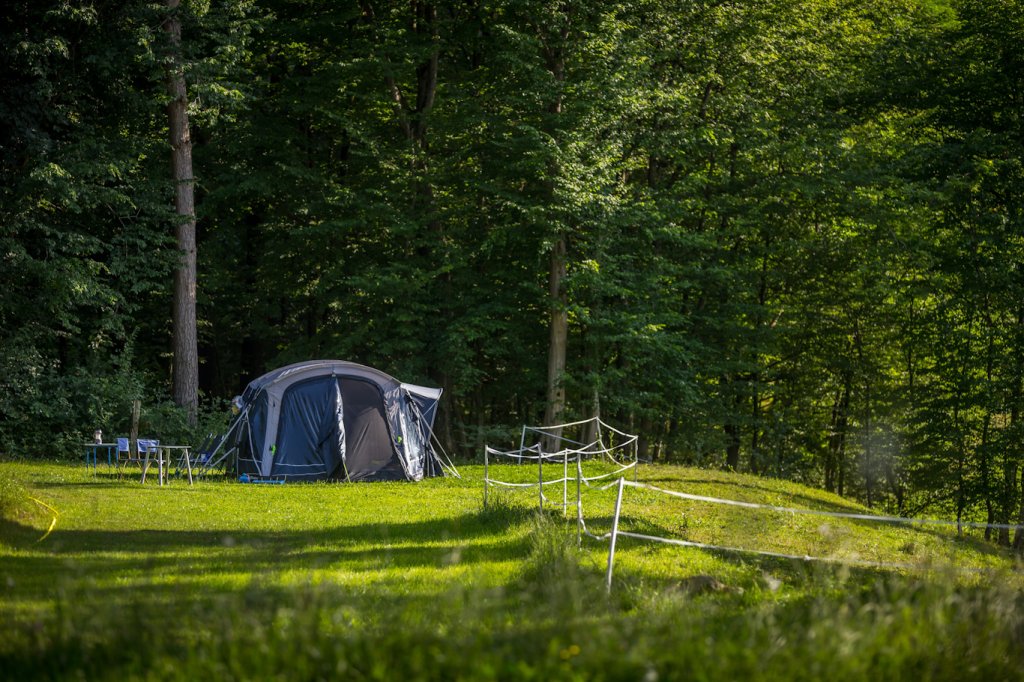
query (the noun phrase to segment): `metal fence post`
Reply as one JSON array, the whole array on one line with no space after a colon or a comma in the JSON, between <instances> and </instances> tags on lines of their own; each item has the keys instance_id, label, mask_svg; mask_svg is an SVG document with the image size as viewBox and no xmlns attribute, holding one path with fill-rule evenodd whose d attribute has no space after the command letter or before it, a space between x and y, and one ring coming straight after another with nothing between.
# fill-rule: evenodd
<instances>
[{"instance_id":1,"label":"metal fence post","mask_svg":"<svg viewBox=\"0 0 1024 682\"><path fill-rule=\"evenodd\" d=\"M582 525L581 488L582 471L581 470L581 458L577 455L576 466L576 498L577 520L577 543L580 548L582 544Z\"/></svg>"},{"instance_id":2,"label":"metal fence post","mask_svg":"<svg viewBox=\"0 0 1024 682\"><path fill-rule=\"evenodd\" d=\"M568 475L568 469L567 465L568 459L568 450L563 448L563 518L567 518L568 514L567 497Z\"/></svg>"},{"instance_id":3,"label":"metal fence post","mask_svg":"<svg viewBox=\"0 0 1024 682\"><path fill-rule=\"evenodd\" d=\"M620 516L625 477L620 477L617 489L617 493L610 539L610 544L606 576L606 589L610 594L611 588L617 535Z\"/></svg>"},{"instance_id":4,"label":"metal fence post","mask_svg":"<svg viewBox=\"0 0 1024 682\"><path fill-rule=\"evenodd\" d=\"M489 455L486 445L485 447L485 458L484 487L483 506L485 510L487 508L488 500L489 474Z\"/></svg>"},{"instance_id":5,"label":"metal fence post","mask_svg":"<svg viewBox=\"0 0 1024 682\"><path fill-rule=\"evenodd\" d=\"M541 448L538 454L538 478L539 512L542 513L544 500L543 489L543 463L544 459L543 448Z\"/></svg>"},{"instance_id":6,"label":"metal fence post","mask_svg":"<svg viewBox=\"0 0 1024 682\"><path fill-rule=\"evenodd\" d=\"M638 471L639 467L638 448L638 443L636 439L633 443L634 459L634 482L638 482Z\"/></svg>"}]
</instances>

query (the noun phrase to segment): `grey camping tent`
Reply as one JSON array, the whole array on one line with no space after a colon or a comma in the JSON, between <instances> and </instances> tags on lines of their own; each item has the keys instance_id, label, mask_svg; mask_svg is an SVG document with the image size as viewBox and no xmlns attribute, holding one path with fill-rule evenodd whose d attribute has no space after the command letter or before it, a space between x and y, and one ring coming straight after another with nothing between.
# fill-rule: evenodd
<instances>
[{"instance_id":1,"label":"grey camping tent","mask_svg":"<svg viewBox=\"0 0 1024 682\"><path fill-rule=\"evenodd\" d=\"M286 366L252 380L235 404L240 411L223 444L234 456L235 473L251 478L293 481L340 480L356 481L415 480L444 474L430 439L441 390L403 383L381 371L355 363L333 360L316 360Z\"/></svg>"}]
</instances>

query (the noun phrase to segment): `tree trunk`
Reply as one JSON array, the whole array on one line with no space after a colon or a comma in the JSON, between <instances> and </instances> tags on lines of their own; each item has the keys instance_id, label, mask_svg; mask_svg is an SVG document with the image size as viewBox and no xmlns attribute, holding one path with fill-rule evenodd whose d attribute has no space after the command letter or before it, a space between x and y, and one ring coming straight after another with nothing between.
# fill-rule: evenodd
<instances>
[{"instance_id":1,"label":"tree trunk","mask_svg":"<svg viewBox=\"0 0 1024 682\"><path fill-rule=\"evenodd\" d=\"M965 427L960 426L960 418L959 401L961 397L959 390L955 397L958 402L953 411L953 424L956 429L957 449L957 458L956 473L957 477L956 508L957 532L959 537L963 537L963 528L962 523L963 515L967 505L965 468L966 462L966 445L963 431Z\"/></svg>"},{"instance_id":2,"label":"tree trunk","mask_svg":"<svg viewBox=\"0 0 1024 682\"><path fill-rule=\"evenodd\" d=\"M865 384L866 415L865 420L864 465L864 471L866 495L866 504L868 508L874 508L874 494L875 484L873 447L874 437L872 420L871 381L869 376Z\"/></svg>"},{"instance_id":3,"label":"tree trunk","mask_svg":"<svg viewBox=\"0 0 1024 682\"><path fill-rule=\"evenodd\" d=\"M994 340L995 332L987 295L983 317L987 339L986 346L985 401L981 440L980 444L976 451L980 457L980 464L982 479L982 490L986 511L986 526L984 535L987 542L991 540L994 534L995 510L994 490L990 446L990 439L992 416L992 404L994 357Z\"/></svg>"},{"instance_id":4,"label":"tree trunk","mask_svg":"<svg viewBox=\"0 0 1024 682\"><path fill-rule=\"evenodd\" d=\"M551 307L549 325L549 352L547 372L547 398L544 421L544 426L553 426L561 423L565 404L565 393L563 380L566 366L566 353L568 329L567 298L564 285L566 274L566 235L559 235L551 249L549 276L549 302ZM561 437L561 428L550 432L552 436L545 446L546 451L556 449L556 439Z\"/></svg>"},{"instance_id":5,"label":"tree trunk","mask_svg":"<svg viewBox=\"0 0 1024 682\"><path fill-rule=\"evenodd\" d=\"M981 441L976 451L980 456L980 465L984 500L986 511L986 526L984 536L986 541L991 541L995 519L995 513L992 496L991 471L989 459L989 439L991 415L987 408L983 420Z\"/></svg>"},{"instance_id":6,"label":"tree trunk","mask_svg":"<svg viewBox=\"0 0 1024 682\"><path fill-rule=\"evenodd\" d=\"M567 295L564 282L566 273L567 233L563 231L556 235L551 250L549 265L549 302L550 308L549 331L549 352L547 372L547 397L545 409L544 426L553 426L562 423L565 404L564 376L566 365L567 338L568 334ZM557 121L562 111L563 96L561 87L565 79L565 60L562 48L569 34L571 23L570 9L566 8L565 24L558 34L549 31L551 27L541 26L537 27L542 46L542 52L547 68L558 86L554 99L548 104L548 111L552 116L553 134L557 129ZM551 431L544 448L553 451L562 433L560 428ZM547 180L545 184L546 194L554 201L554 180ZM551 159L550 177L555 178L559 174L557 162Z\"/></svg>"},{"instance_id":7,"label":"tree trunk","mask_svg":"<svg viewBox=\"0 0 1024 682\"><path fill-rule=\"evenodd\" d=\"M828 439L825 469L825 487L828 492L838 492L842 487L840 481L845 455L845 447L848 428L848 413L851 394L851 377L849 371L843 371L843 389L834 402L831 419L831 427Z\"/></svg>"},{"instance_id":8,"label":"tree trunk","mask_svg":"<svg viewBox=\"0 0 1024 682\"><path fill-rule=\"evenodd\" d=\"M724 428L727 437L726 456L726 469L732 471L737 471L739 467L740 451L740 428L735 424L731 423L727 423Z\"/></svg>"},{"instance_id":9,"label":"tree trunk","mask_svg":"<svg viewBox=\"0 0 1024 682\"><path fill-rule=\"evenodd\" d=\"M755 372L752 380L751 413L750 456L750 472L756 475L762 475L765 470L760 451L760 420L761 416L759 383L760 381L760 372Z\"/></svg>"},{"instance_id":10,"label":"tree trunk","mask_svg":"<svg viewBox=\"0 0 1024 682\"><path fill-rule=\"evenodd\" d=\"M1024 553L1024 468L1022 468L1020 488L1022 492L1020 496L1020 504L1017 521L1018 526L1015 530L1013 542L1014 550L1018 553Z\"/></svg>"},{"instance_id":11,"label":"tree trunk","mask_svg":"<svg viewBox=\"0 0 1024 682\"><path fill-rule=\"evenodd\" d=\"M1017 462L1010 459L1015 457L1016 453L1008 453L1005 455L1004 470L1003 492L998 519L999 523L1005 525L1010 523L1012 506L1017 496ZM1001 527L998 532L998 543L1003 546L1011 546L1010 528L1006 527Z\"/></svg>"},{"instance_id":12,"label":"tree trunk","mask_svg":"<svg viewBox=\"0 0 1024 682\"><path fill-rule=\"evenodd\" d=\"M643 417L640 422L638 441L637 445L638 459L645 462L651 461L650 450L652 433L655 429L652 420L648 417Z\"/></svg>"},{"instance_id":13,"label":"tree trunk","mask_svg":"<svg viewBox=\"0 0 1024 682\"><path fill-rule=\"evenodd\" d=\"M743 404L743 400L742 396L738 395L734 399L734 407L735 411L733 416L729 417L726 423L723 427L726 435L726 468L731 471L738 471L740 462L742 432L738 420Z\"/></svg>"},{"instance_id":14,"label":"tree trunk","mask_svg":"<svg viewBox=\"0 0 1024 682\"><path fill-rule=\"evenodd\" d=\"M1015 372L1011 410L1010 433L1018 434L1018 425L1020 421L1022 404L1024 404L1024 346L1018 340L1015 367ZM1018 524L1024 524L1024 467L1021 468L1021 483L1018 490L1016 480L1016 473L1021 451L1020 440L1016 440L1013 446L1013 453L1006 455L1013 458L1012 470L1014 479L1007 484L1012 487L1007 497L1006 505L1008 510L1019 500ZM1013 538L1013 547L1019 553L1024 551L1024 527L1018 525ZM1017 322L1017 334L1024 334L1024 305L1018 309Z\"/></svg>"},{"instance_id":15,"label":"tree trunk","mask_svg":"<svg viewBox=\"0 0 1024 682\"><path fill-rule=\"evenodd\" d=\"M449 375L444 372L440 372L435 379L442 386L444 398L442 405L444 409L439 411L438 427L435 431L435 436L442 444L442 448L453 456L459 452L453 434L453 415L457 408L455 399ZM463 452L467 444L463 443ZM473 456L477 455L474 451Z\"/></svg>"},{"instance_id":16,"label":"tree trunk","mask_svg":"<svg viewBox=\"0 0 1024 682\"><path fill-rule=\"evenodd\" d=\"M587 444L596 442L601 434L600 423L599 425L600 415L600 392L599 387L595 384L592 391L592 397L591 418L594 420L587 424L582 442Z\"/></svg>"},{"instance_id":17,"label":"tree trunk","mask_svg":"<svg viewBox=\"0 0 1024 682\"><path fill-rule=\"evenodd\" d=\"M176 238L180 259L175 271L173 309L173 397L176 404L186 409L189 423L194 426L197 420L198 398L198 361L196 303L197 276L196 229L192 159L192 147L187 110L188 101L183 69L180 62L181 25L176 13L181 0L167 0L168 15L163 25L169 39L171 53L167 73L167 88L171 99L167 106L170 142L172 151L172 172L175 188L175 210L178 216Z\"/></svg>"}]
</instances>

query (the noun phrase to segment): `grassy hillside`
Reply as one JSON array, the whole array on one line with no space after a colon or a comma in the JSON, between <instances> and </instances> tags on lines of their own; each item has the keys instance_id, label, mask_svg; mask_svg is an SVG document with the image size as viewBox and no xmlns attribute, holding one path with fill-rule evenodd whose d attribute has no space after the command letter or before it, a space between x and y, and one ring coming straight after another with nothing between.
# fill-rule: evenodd
<instances>
[{"instance_id":1,"label":"grassy hillside","mask_svg":"<svg viewBox=\"0 0 1024 682\"><path fill-rule=\"evenodd\" d=\"M613 591L603 588L608 544L588 539L577 549L576 526L555 509L538 518L535 491L494 491L488 510L482 509L482 467L462 467L463 480L443 479L411 484L248 486L223 481L160 487L68 465L7 463L0 466L0 668L9 679L48 678L129 679L822 679L1016 679L1024 676L1024 621L1019 578L1012 557L973 537L958 539L951 527L904 527L719 506L626 489L622 529L711 544L827 558L909 564L920 568L871 569L619 540ZM703 495L812 509L864 511L846 500L787 482L675 467L646 467L639 478L660 487ZM609 529L615 491L587 488L582 497L588 528L597 535ZM536 469L510 466L491 473L505 480L535 480ZM548 488L547 498L561 502L562 489Z\"/></svg>"}]
</instances>

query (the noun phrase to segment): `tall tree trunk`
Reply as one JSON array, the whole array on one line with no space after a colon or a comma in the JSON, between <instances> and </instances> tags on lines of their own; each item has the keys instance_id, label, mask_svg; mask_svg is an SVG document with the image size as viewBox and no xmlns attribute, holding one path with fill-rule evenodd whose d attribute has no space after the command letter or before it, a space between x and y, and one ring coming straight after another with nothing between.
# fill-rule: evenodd
<instances>
[{"instance_id":1,"label":"tall tree trunk","mask_svg":"<svg viewBox=\"0 0 1024 682\"><path fill-rule=\"evenodd\" d=\"M1009 524L1014 508L1018 503L1019 492L1017 479L1021 450L1019 445L1018 426L1020 417L1022 396L1022 373L1024 373L1024 350L1018 341L1014 355L1012 375L1010 379L1010 418L1007 431L1011 435L1008 444L1002 448L1002 458L1003 480L999 499L997 521L1001 524ZM1010 528L1000 528L998 534L998 544L1005 546L1011 546ZM1024 307L1019 307L1016 317L1016 334L1020 334L1024 329ZM1016 534L1011 543L1015 546L1021 533L1019 528ZM1024 538L1019 539L1024 543Z\"/></svg>"},{"instance_id":2,"label":"tall tree trunk","mask_svg":"<svg viewBox=\"0 0 1024 682\"><path fill-rule=\"evenodd\" d=\"M868 508L873 508L875 499L874 449L873 451L874 437L872 419L871 379L869 375L866 380L865 387L866 412L865 419L864 467L866 498L866 504Z\"/></svg>"},{"instance_id":3,"label":"tall tree trunk","mask_svg":"<svg viewBox=\"0 0 1024 682\"><path fill-rule=\"evenodd\" d=\"M551 249L549 276L549 302L550 306L549 333L549 351L547 371L547 397L544 421L544 426L554 426L561 423L565 404L565 392L563 380L566 366L566 351L568 330L567 297L564 284L566 273L566 239L564 235L559 235ZM561 438L561 428L550 432L552 436L545 445L545 449L555 449L556 438Z\"/></svg>"},{"instance_id":4,"label":"tall tree trunk","mask_svg":"<svg viewBox=\"0 0 1024 682\"><path fill-rule=\"evenodd\" d=\"M567 234L563 231L555 236L550 255L548 292L550 309L549 328L549 353L547 371L547 398L545 410L544 426L556 426L562 422L565 405L564 377L565 373L568 329L568 301L565 287L567 242ZM548 69L558 87L554 100L548 105L548 111L552 116L553 126L557 128L557 120L561 115L563 98L561 87L565 79L565 60L562 47L569 34L571 23L570 10L566 9L566 24L556 36L550 33L548 27L537 27L543 48L543 55ZM562 434L560 428L549 432L545 449L552 450L557 448L558 439ZM546 182L547 195L554 199L554 180ZM552 160L551 179L558 175L557 161Z\"/></svg>"},{"instance_id":5,"label":"tall tree trunk","mask_svg":"<svg viewBox=\"0 0 1024 682\"><path fill-rule=\"evenodd\" d=\"M734 407L735 411L732 416L728 418L726 423L723 428L726 435L726 468L731 471L738 471L739 467L741 450L741 428L738 421L743 404L743 399L741 395L737 395L734 399Z\"/></svg>"},{"instance_id":6,"label":"tall tree trunk","mask_svg":"<svg viewBox=\"0 0 1024 682\"><path fill-rule=\"evenodd\" d=\"M995 511L993 502L992 483L992 475L990 463L990 449L989 440L991 425L991 414L986 406L983 422L981 440L977 450L980 457L980 466L983 492L986 511L986 526L984 536L986 541L991 540L995 521Z\"/></svg>"},{"instance_id":7,"label":"tall tree trunk","mask_svg":"<svg viewBox=\"0 0 1024 682\"><path fill-rule=\"evenodd\" d=\"M726 469L732 471L738 471L739 465L741 441L740 443L740 430L738 425L730 422L725 425L724 429L727 437L726 456Z\"/></svg>"},{"instance_id":8,"label":"tall tree trunk","mask_svg":"<svg viewBox=\"0 0 1024 682\"><path fill-rule=\"evenodd\" d=\"M163 25L169 39L170 49L167 72L167 88L171 99L167 106L170 142L172 151L172 172L175 188L175 210L179 218L176 228L176 238L180 259L175 271L173 309L173 397L176 404L186 409L189 423L194 426L197 420L198 398L198 361L196 303L197 276L196 229L192 148L187 110L187 92L181 60L181 22L176 14L181 0L167 0L168 15Z\"/></svg>"},{"instance_id":9,"label":"tall tree trunk","mask_svg":"<svg viewBox=\"0 0 1024 682\"><path fill-rule=\"evenodd\" d=\"M749 467L752 474L763 474L768 468L765 459L760 450L760 444L762 413L761 404L761 386L762 374L760 370L762 359L759 354L754 354L755 360L759 367L753 373L751 379L751 423ZM768 320L767 301L769 290L769 254L772 244L772 231L766 231L763 235L763 245L757 297L758 304L754 320L754 332L757 336ZM735 178L738 145L734 142L730 147L730 167L729 176L731 181Z\"/></svg>"},{"instance_id":10,"label":"tall tree trunk","mask_svg":"<svg viewBox=\"0 0 1024 682\"><path fill-rule=\"evenodd\" d=\"M986 340L985 401L981 440L980 444L976 451L980 458L980 465L982 481L982 492L986 509L986 526L984 536L987 541L992 539L994 533L996 493L993 481L990 440L992 421L993 397L994 347L995 327L990 309L990 298L986 295L982 319L985 324Z\"/></svg>"},{"instance_id":11,"label":"tall tree trunk","mask_svg":"<svg viewBox=\"0 0 1024 682\"><path fill-rule=\"evenodd\" d=\"M1021 409L1024 404L1024 345L1020 341L1024 333L1024 305L1018 309L1017 320L1017 347L1010 419L1010 430L1011 434L1017 434L1021 417ZM1019 500L1018 527L1015 531L1013 539L1013 547L1019 553L1024 551L1024 467L1021 467L1021 484L1017 488L1016 474L1021 454L1021 446L1018 438L1014 438L1013 452L1006 455L1013 461L1011 468L1013 480L1007 483L1011 488L1007 497L1006 505L1008 510Z\"/></svg>"},{"instance_id":12,"label":"tall tree trunk","mask_svg":"<svg viewBox=\"0 0 1024 682\"><path fill-rule=\"evenodd\" d=\"M841 473L844 465L845 449L848 427L848 413L851 394L852 377L848 369L843 374L843 389L834 402L831 419L831 428L828 439L825 472L825 487L828 492L837 492L842 493Z\"/></svg>"},{"instance_id":13,"label":"tall tree trunk","mask_svg":"<svg viewBox=\"0 0 1024 682\"><path fill-rule=\"evenodd\" d=\"M600 423L599 425L600 415L600 387L595 383L592 390L592 397L591 418L594 420L587 424L582 442L587 444L596 442L601 434Z\"/></svg>"},{"instance_id":14,"label":"tall tree trunk","mask_svg":"<svg viewBox=\"0 0 1024 682\"><path fill-rule=\"evenodd\" d=\"M1018 495L1017 484L1017 478L1018 464L1016 460L1017 452L1005 452L1003 470L1004 476L1002 498L1000 502L997 522L1004 525L1009 524L1013 506ZM1009 547L1011 543L1010 529L1006 527L1001 527L998 532L998 543L1003 546Z\"/></svg>"},{"instance_id":15,"label":"tall tree trunk","mask_svg":"<svg viewBox=\"0 0 1024 682\"><path fill-rule=\"evenodd\" d=\"M439 79L440 39L436 5L415 0L409 6L410 28L414 34L429 38L432 48L415 67L415 93L404 91L388 68L385 82L397 122L411 150L410 168L414 190L410 207L414 216L429 215L428 232L422 239L410 241L410 249L418 242L414 253L424 263L436 263L448 260L444 252L444 223L436 217L434 188L429 179L429 145L428 128L431 113L436 102ZM454 454L457 450L453 429L459 433L459 441L465 449L471 448L473 440L468 437L465 422L457 411L459 407L452 378L443 358L432 357L429 377L443 388L445 396L435 435L445 450ZM451 272L445 272L437 285L438 289L428 293L444 303L439 314L433 318L431 336L437 338L448 325L452 314L448 304L453 298ZM376 23L377 19L373 5L367 0L360 3L365 22Z\"/></svg>"},{"instance_id":16,"label":"tall tree trunk","mask_svg":"<svg viewBox=\"0 0 1024 682\"><path fill-rule=\"evenodd\" d=\"M646 462L651 461L650 451L652 434L654 430L654 424L650 417L644 416L640 421L638 441L637 445L638 459Z\"/></svg>"},{"instance_id":17,"label":"tall tree trunk","mask_svg":"<svg viewBox=\"0 0 1024 682\"><path fill-rule=\"evenodd\" d=\"M964 434L965 426L961 426L960 419L960 408L961 392L957 391L955 398L957 402L953 410L953 422L956 433L957 460L956 467L957 484L956 493L956 515L958 536L963 536L962 519L967 506L966 479L966 439Z\"/></svg>"},{"instance_id":18,"label":"tall tree trunk","mask_svg":"<svg viewBox=\"0 0 1024 682\"><path fill-rule=\"evenodd\" d=\"M1024 467L1021 468L1020 493L1019 497L1020 503L1017 518L1017 527L1015 530L1013 541L1013 548L1019 554L1024 554Z\"/></svg>"},{"instance_id":19,"label":"tall tree trunk","mask_svg":"<svg viewBox=\"0 0 1024 682\"><path fill-rule=\"evenodd\" d=\"M760 372L755 372L752 378L750 451L749 468L751 473L757 475L763 474L765 470L765 464L760 452L760 422L761 414L759 385L760 381Z\"/></svg>"},{"instance_id":20,"label":"tall tree trunk","mask_svg":"<svg viewBox=\"0 0 1024 682\"><path fill-rule=\"evenodd\" d=\"M1024 553L1024 468L1022 468L1020 487L1022 492L1020 496L1020 505L1017 520L1018 525L1015 531L1013 542L1014 550L1019 554Z\"/></svg>"}]
</instances>

